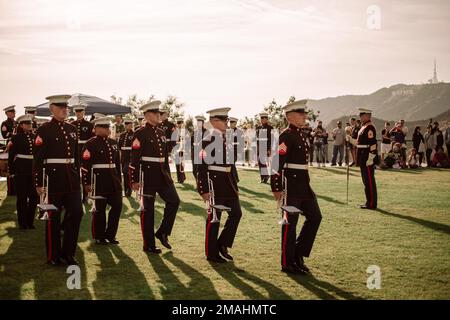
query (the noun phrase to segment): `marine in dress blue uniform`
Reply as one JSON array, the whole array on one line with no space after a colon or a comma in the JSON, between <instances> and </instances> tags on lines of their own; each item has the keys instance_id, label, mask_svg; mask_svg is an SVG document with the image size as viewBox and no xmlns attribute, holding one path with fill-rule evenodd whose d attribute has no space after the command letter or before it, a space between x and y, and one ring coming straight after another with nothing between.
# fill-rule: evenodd
<instances>
[{"instance_id":1,"label":"marine in dress blue uniform","mask_svg":"<svg viewBox=\"0 0 450 320\"><path fill-rule=\"evenodd\" d=\"M376 134L376 129L371 120L372 111L365 108L358 108L362 125L358 132L357 139L347 135L347 140L357 148L357 163L360 167L361 175L364 186L366 199L366 203L361 205L361 209L377 209L377 187L375 177L375 165L379 162Z\"/></svg>"},{"instance_id":2,"label":"marine in dress blue uniform","mask_svg":"<svg viewBox=\"0 0 450 320\"><path fill-rule=\"evenodd\" d=\"M43 193L43 169L48 177L48 201L59 209L55 212L49 212L49 218L46 225L46 236L47 262L52 265L57 265L61 263L61 259L69 265L76 264L75 255L82 213L80 178L79 152L76 127L64 121L68 113L68 102L70 95L47 96L53 116L52 119L37 129L34 144L33 172L35 177L35 185L39 194ZM61 213L64 208L64 232L63 241L61 246Z\"/></svg>"},{"instance_id":3,"label":"marine in dress blue uniform","mask_svg":"<svg viewBox=\"0 0 450 320\"><path fill-rule=\"evenodd\" d=\"M143 251L160 254L161 250L155 246L155 237L159 239L165 248L172 249L168 239L171 233L175 220L180 201L171 176L168 159L170 146L166 138L166 133L160 128L160 101L153 101L140 107L147 121L144 126L134 132L132 145L131 158L129 168L129 172L133 190L138 190L143 182L143 192L146 196L143 197L143 207L141 213L141 228L143 240ZM154 230L154 212L155 196L156 192L166 202L163 217L161 224L156 232ZM140 173L142 169L143 177L142 182Z\"/></svg>"},{"instance_id":4,"label":"marine in dress blue uniform","mask_svg":"<svg viewBox=\"0 0 450 320\"><path fill-rule=\"evenodd\" d=\"M283 191L286 186L283 186L283 173L287 183L287 194L286 205L295 207L301 210L306 219L301 229L300 234L296 237L296 228L299 218L299 214L288 214L287 219L289 224L283 224L281 232L281 259L282 271L287 273L302 274L309 273L309 269L305 264L304 258L309 257L311 252L322 217L316 196L311 187L308 166L309 154L311 147L308 138L308 134L302 130L307 116L306 106L307 100L299 100L287 105L283 107L289 126L286 130L282 132L279 138L279 152L273 156L273 165L279 165L276 171L274 167L271 177L271 187L277 201L279 201Z\"/></svg>"}]
</instances>

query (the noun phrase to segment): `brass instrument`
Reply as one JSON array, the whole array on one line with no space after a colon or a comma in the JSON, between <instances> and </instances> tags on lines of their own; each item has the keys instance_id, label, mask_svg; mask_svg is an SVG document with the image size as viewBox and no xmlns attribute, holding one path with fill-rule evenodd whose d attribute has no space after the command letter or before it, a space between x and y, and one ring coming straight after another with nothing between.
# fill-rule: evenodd
<instances>
[{"instance_id":1,"label":"brass instrument","mask_svg":"<svg viewBox=\"0 0 450 320\"><path fill-rule=\"evenodd\" d=\"M288 218L289 214L299 214L303 213L301 210L293 206L288 206L287 203L288 189L287 178L284 173L284 169L282 172L282 183L283 189L281 197L278 202L277 205L277 211L281 210L282 218L282 219L278 221L278 224L283 225L289 225Z\"/></svg>"},{"instance_id":2,"label":"brass instrument","mask_svg":"<svg viewBox=\"0 0 450 320\"><path fill-rule=\"evenodd\" d=\"M217 209L219 212L226 211L228 212L231 211L231 208L221 205L216 205L215 202L215 198L213 182L210 178L209 172L208 171L207 175L209 191L209 199L206 203L206 204L208 215L212 214L211 224L212 223L219 223L220 221L218 218L217 213Z\"/></svg>"},{"instance_id":3,"label":"brass instrument","mask_svg":"<svg viewBox=\"0 0 450 320\"><path fill-rule=\"evenodd\" d=\"M45 174L45 168L43 168L43 187L44 191L40 196L40 202L37 206L39 213L38 219L44 221L49 220L49 216L48 212L54 212L58 210L57 207L52 204L48 204L48 175Z\"/></svg>"},{"instance_id":4,"label":"brass instrument","mask_svg":"<svg viewBox=\"0 0 450 320\"><path fill-rule=\"evenodd\" d=\"M144 205L144 198L150 198L154 197L153 195L149 194L144 194L144 173L142 169L142 166L140 166L139 176L139 180L140 184L139 188L136 192L135 200L139 203L140 207L139 206L139 211L143 211L145 210Z\"/></svg>"},{"instance_id":5,"label":"brass instrument","mask_svg":"<svg viewBox=\"0 0 450 320\"><path fill-rule=\"evenodd\" d=\"M96 195L96 176L94 173L94 168L91 168L91 190L88 196L88 197L92 202L91 213L95 213L97 211L96 206L96 200L99 200L106 199L105 197Z\"/></svg>"}]
</instances>

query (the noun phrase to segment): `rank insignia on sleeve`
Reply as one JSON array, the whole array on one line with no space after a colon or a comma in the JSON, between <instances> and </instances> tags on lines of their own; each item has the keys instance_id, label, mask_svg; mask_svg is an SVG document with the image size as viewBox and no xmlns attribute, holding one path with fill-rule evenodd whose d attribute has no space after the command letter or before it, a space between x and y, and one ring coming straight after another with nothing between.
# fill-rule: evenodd
<instances>
[{"instance_id":1,"label":"rank insignia on sleeve","mask_svg":"<svg viewBox=\"0 0 450 320\"><path fill-rule=\"evenodd\" d=\"M280 155L284 155L287 154L287 147L285 143L284 142L280 144L279 147L279 153Z\"/></svg>"},{"instance_id":2,"label":"rank insignia on sleeve","mask_svg":"<svg viewBox=\"0 0 450 320\"><path fill-rule=\"evenodd\" d=\"M372 130L369 130L368 133L368 138L372 139L374 136L374 134Z\"/></svg>"},{"instance_id":3,"label":"rank insignia on sleeve","mask_svg":"<svg viewBox=\"0 0 450 320\"><path fill-rule=\"evenodd\" d=\"M35 145L38 146L42 145L43 141L43 139L38 135L35 140Z\"/></svg>"},{"instance_id":4,"label":"rank insignia on sleeve","mask_svg":"<svg viewBox=\"0 0 450 320\"><path fill-rule=\"evenodd\" d=\"M207 154L205 150L203 148L199 153L199 157L202 161L203 160L206 158Z\"/></svg>"},{"instance_id":5,"label":"rank insignia on sleeve","mask_svg":"<svg viewBox=\"0 0 450 320\"><path fill-rule=\"evenodd\" d=\"M141 145L138 139L137 138L133 141L132 146L132 148L135 149L140 149Z\"/></svg>"},{"instance_id":6,"label":"rank insignia on sleeve","mask_svg":"<svg viewBox=\"0 0 450 320\"><path fill-rule=\"evenodd\" d=\"M3 126L2 129L2 131L7 131L7 127L5 126Z\"/></svg>"},{"instance_id":7,"label":"rank insignia on sleeve","mask_svg":"<svg viewBox=\"0 0 450 320\"><path fill-rule=\"evenodd\" d=\"M84 160L89 160L91 157L91 155L88 149L86 149L83 153L82 157L83 157Z\"/></svg>"}]
</instances>

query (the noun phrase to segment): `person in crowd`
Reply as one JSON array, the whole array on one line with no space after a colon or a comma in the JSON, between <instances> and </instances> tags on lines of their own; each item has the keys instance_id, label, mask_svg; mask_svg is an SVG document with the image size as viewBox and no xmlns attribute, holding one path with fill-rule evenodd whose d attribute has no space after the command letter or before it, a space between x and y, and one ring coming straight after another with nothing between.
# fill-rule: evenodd
<instances>
[{"instance_id":1,"label":"person in crowd","mask_svg":"<svg viewBox=\"0 0 450 320\"><path fill-rule=\"evenodd\" d=\"M329 163L328 156L328 141L329 135L325 128L324 127L323 136L323 143L322 147L323 159L324 167L325 165L325 163Z\"/></svg>"},{"instance_id":2,"label":"person in crowd","mask_svg":"<svg viewBox=\"0 0 450 320\"><path fill-rule=\"evenodd\" d=\"M322 121L319 121L317 127L313 130L312 135L314 138L314 150L316 154L316 161L319 168L323 162L323 152L322 148L323 144L323 137L324 129L322 125Z\"/></svg>"},{"instance_id":3,"label":"person in crowd","mask_svg":"<svg viewBox=\"0 0 450 320\"><path fill-rule=\"evenodd\" d=\"M343 159L344 157L345 139L346 135L345 131L342 127L342 125L341 121L337 121L337 127L333 129L332 133L333 141L333 154L331 164L331 166L336 166L337 156L339 152L339 161L338 159L339 166L342 166Z\"/></svg>"},{"instance_id":4,"label":"person in crowd","mask_svg":"<svg viewBox=\"0 0 450 320\"><path fill-rule=\"evenodd\" d=\"M401 149L401 145L402 144L393 142L392 147L390 151L386 156L384 161L380 167L383 169L393 168L394 169L399 169L406 168L406 165L403 157L402 156Z\"/></svg>"},{"instance_id":5,"label":"person in crowd","mask_svg":"<svg viewBox=\"0 0 450 320\"><path fill-rule=\"evenodd\" d=\"M425 151L425 147L424 138L421 132L421 128L418 126L416 126L412 138L413 143L413 147L417 153L418 155L419 160L418 165L420 166L422 165L423 157Z\"/></svg>"},{"instance_id":6,"label":"person in crowd","mask_svg":"<svg viewBox=\"0 0 450 320\"><path fill-rule=\"evenodd\" d=\"M439 148L443 150L444 140L443 134L439 127L439 123L436 121L435 120L432 132L435 137L436 145L436 152Z\"/></svg>"},{"instance_id":7,"label":"person in crowd","mask_svg":"<svg viewBox=\"0 0 450 320\"><path fill-rule=\"evenodd\" d=\"M431 125L427 125L427 131L424 136L424 141L426 153L426 159L428 168L429 167L431 167L431 156L433 151L436 147L436 141L435 136L433 133L433 129Z\"/></svg>"},{"instance_id":8,"label":"person in crowd","mask_svg":"<svg viewBox=\"0 0 450 320\"><path fill-rule=\"evenodd\" d=\"M403 159L406 159L406 137L402 127L401 122L397 122L394 127L395 128L391 129L390 133L393 138L393 141L397 143L400 143L401 147L401 151Z\"/></svg>"},{"instance_id":9,"label":"person in crowd","mask_svg":"<svg viewBox=\"0 0 450 320\"><path fill-rule=\"evenodd\" d=\"M407 159L407 164L408 168L413 169L415 169L419 168L419 156L416 148L412 148L410 151L410 152Z\"/></svg>"},{"instance_id":10,"label":"person in crowd","mask_svg":"<svg viewBox=\"0 0 450 320\"><path fill-rule=\"evenodd\" d=\"M446 145L447 150L447 154L449 158L450 156L450 121L447 122L447 127L444 133L444 141Z\"/></svg>"},{"instance_id":11,"label":"person in crowd","mask_svg":"<svg viewBox=\"0 0 450 320\"><path fill-rule=\"evenodd\" d=\"M390 124L389 122L385 122L385 124L384 128L381 132L382 137L381 146L381 161L383 162L387 153L391 150L391 141L390 128Z\"/></svg>"},{"instance_id":12,"label":"person in crowd","mask_svg":"<svg viewBox=\"0 0 450 320\"><path fill-rule=\"evenodd\" d=\"M432 161L432 167L441 168L450 168L450 164L449 159L445 153L444 152L442 147L437 147L437 151L434 154Z\"/></svg>"}]
</instances>

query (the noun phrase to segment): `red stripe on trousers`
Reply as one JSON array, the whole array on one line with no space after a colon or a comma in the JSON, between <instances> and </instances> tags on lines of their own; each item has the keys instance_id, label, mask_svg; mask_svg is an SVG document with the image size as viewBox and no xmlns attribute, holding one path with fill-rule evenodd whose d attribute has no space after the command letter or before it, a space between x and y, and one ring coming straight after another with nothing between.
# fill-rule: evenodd
<instances>
[{"instance_id":1,"label":"red stripe on trousers","mask_svg":"<svg viewBox=\"0 0 450 320\"><path fill-rule=\"evenodd\" d=\"M369 182L370 190L370 207L373 208L373 193L372 178L369 166L367 167L368 173Z\"/></svg>"},{"instance_id":2,"label":"red stripe on trousers","mask_svg":"<svg viewBox=\"0 0 450 320\"><path fill-rule=\"evenodd\" d=\"M286 244L287 240L288 226L290 225L286 224L285 227L285 232L283 237L282 254L282 266L285 267L286 267Z\"/></svg>"},{"instance_id":3,"label":"red stripe on trousers","mask_svg":"<svg viewBox=\"0 0 450 320\"><path fill-rule=\"evenodd\" d=\"M211 223L211 213L209 210L207 220L207 224L205 240L205 252L207 258L209 253L208 247L209 239L209 234Z\"/></svg>"}]
</instances>

